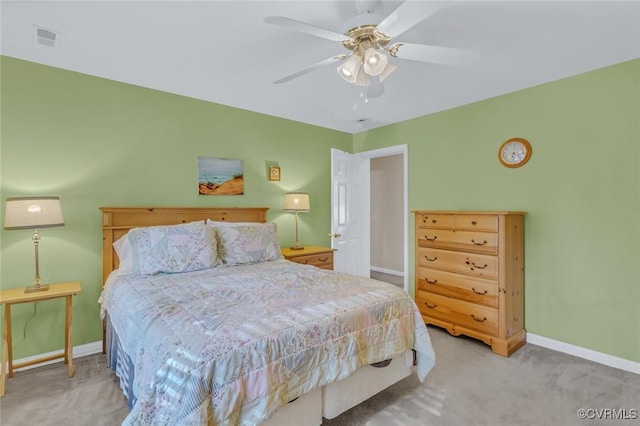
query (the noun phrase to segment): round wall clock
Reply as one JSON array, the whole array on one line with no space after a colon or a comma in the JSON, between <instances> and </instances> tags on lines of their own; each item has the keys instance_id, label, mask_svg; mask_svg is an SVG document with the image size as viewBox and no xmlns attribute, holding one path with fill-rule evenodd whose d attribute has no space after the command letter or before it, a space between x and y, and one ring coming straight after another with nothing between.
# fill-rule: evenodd
<instances>
[{"instance_id":1,"label":"round wall clock","mask_svg":"<svg viewBox=\"0 0 640 426\"><path fill-rule=\"evenodd\" d=\"M529 160L532 151L530 143L526 140L522 138L511 138L502 144L498 152L498 158L503 165L510 168L514 168L522 166Z\"/></svg>"}]
</instances>

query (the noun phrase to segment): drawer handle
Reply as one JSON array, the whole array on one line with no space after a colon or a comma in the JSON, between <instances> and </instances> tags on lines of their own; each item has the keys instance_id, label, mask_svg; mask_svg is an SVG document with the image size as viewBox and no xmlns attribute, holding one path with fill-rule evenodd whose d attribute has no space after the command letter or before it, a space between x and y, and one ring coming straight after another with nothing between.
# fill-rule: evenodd
<instances>
[{"instance_id":1,"label":"drawer handle","mask_svg":"<svg viewBox=\"0 0 640 426\"><path fill-rule=\"evenodd\" d=\"M432 238L430 238L426 235L425 234L425 239L429 241L433 241L437 240L437 236L435 236Z\"/></svg>"},{"instance_id":2,"label":"drawer handle","mask_svg":"<svg viewBox=\"0 0 640 426\"><path fill-rule=\"evenodd\" d=\"M425 260L432 262L437 260L437 257L431 258L430 259L427 255L423 256L427 259Z\"/></svg>"},{"instance_id":3,"label":"drawer handle","mask_svg":"<svg viewBox=\"0 0 640 426\"><path fill-rule=\"evenodd\" d=\"M427 307L431 309L434 309L439 305L435 304L431 305L427 302L424 302L424 303Z\"/></svg>"},{"instance_id":4,"label":"drawer handle","mask_svg":"<svg viewBox=\"0 0 640 426\"><path fill-rule=\"evenodd\" d=\"M480 295L484 295L488 293L488 291L486 289L482 292L477 291L476 289L472 287L472 291L477 294Z\"/></svg>"},{"instance_id":5,"label":"drawer handle","mask_svg":"<svg viewBox=\"0 0 640 426\"><path fill-rule=\"evenodd\" d=\"M477 223L474 219L471 223L472 225L476 225Z\"/></svg>"},{"instance_id":6,"label":"drawer handle","mask_svg":"<svg viewBox=\"0 0 640 426\"><path fill-rule=\"evenodd\" d=\"M485 240L482 242L477 242L473 239L471 240L473 244L477 246L481 246L487 244L487 240Z\"/></svg>"},{"instance_id":7,"label":"drawer handle","mask_svg":"<svg viewBox=\"0 0 640 426\"><path fill-rule=\"evenodd\" d=\"M437 279L432 281L430 280L426 277L425 276L425 281L429 284L437 284L438 280Z\"/></svg>"},{"instance_id":8,"label":"drawer handle","mask_svg":"<svg viewBox=\"0 0 640 426\"><path fill-rule=\"evenodd\" d=\"M388 366L391 363L392 359L388 359L380 362L369 364L371 366L377 368L384 368Z\"/></svg>"},{"instance_id":9,"label":"drawer handle","mask_svg":"<svg viewBox=\"0 0 640 426\"><path fill-rule=\"evenodd\" d=\"M475 321L479 322L483 322L487 320L487 318L485 317L481 319L477 318L474 314L471 314L471 316Z\"/></svg>"},{"instance_id":10,"label":"drawer handle","mask_svg":"<svg viewBox=\"0 0 640 426\"><path fill-rule=\"evenodd\" d=\"M475 262L471 262L467 261L465 263L469 265L469 264L478 269L484 269L488 267L488 264L484 264L483 266L476 265Z\"/></svg>"},{"instance_id":11,"label":"drawer handle","mask_svg":"<svg viewBox=\"0 0 640 426\"><path fill-rule=\"evenodd\" d=\"M322 262L324 262L328 261L328 257L324 257L326 258L319 258L318 260Z\"/></svg>"}]
</instances>

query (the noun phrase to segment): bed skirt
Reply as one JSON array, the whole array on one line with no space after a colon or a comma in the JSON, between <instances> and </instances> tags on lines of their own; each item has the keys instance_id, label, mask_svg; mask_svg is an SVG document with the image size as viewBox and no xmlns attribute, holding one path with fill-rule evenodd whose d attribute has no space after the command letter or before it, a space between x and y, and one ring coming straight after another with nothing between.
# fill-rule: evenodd
<instances>
[{"instance_id":1,"label":"bed skirt","mask_svg":"<svg viewBox=\"0 0 640 426\"><path fill-rule=\"evenodd\" d=\"M131 410L136 401L136 397L133 392L134 368L133 363L123 350L117 335L111 326L108 315L105 318L106 330L105 328L107 364L110 369L115 372L116 376L119 378L120 386L127 400L129 410Z\"/></svg>"}]
</instances>

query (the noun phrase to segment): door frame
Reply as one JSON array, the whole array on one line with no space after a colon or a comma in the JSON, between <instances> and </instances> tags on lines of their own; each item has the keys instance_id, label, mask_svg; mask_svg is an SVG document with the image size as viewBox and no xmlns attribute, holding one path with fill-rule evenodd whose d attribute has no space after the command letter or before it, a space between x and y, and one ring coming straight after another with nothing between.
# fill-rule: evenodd
<instances>
[{"instance_id":1,"label":"door frame","mask_svg":"<svg viewBox=\"0 0 640 426\"><path fill-rule=\"evenodd\" d=\"M367 160L369 166L366 175L366 180L362 175L358 175L358 184L361 188L370 184L370 159L398 155L403 155L403 214L404 218L403 223L403 274L404 288L408 293L409 275L409 267L408 224L409 220L408 199L408 144L403 144L383 148L360 152L355 154ZM359 210L361 217L363 232L362 240L367 253L371 253L369 249L371 239L370 230L371 204L370 187L368 191L363 191L365 195L364 205L368 207ZM370 258L367 262L370 268Z\"/></svg>"}]
</instances>

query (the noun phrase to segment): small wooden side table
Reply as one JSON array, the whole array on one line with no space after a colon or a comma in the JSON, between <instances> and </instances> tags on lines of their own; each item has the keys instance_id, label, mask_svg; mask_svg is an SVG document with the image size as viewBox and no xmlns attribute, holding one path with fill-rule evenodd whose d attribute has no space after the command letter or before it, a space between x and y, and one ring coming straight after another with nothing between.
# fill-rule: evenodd
<instances>
[{"instance_id":1,"label":"small wooden side table","mask_svg":"<svg viewBox=\"0 0 640 426\"><path fill-rule=\"evenodd\" d=\"M312 265L324 269L333 270L333 253L336 249L318 246L305 246L304 248L295 250L290 248L281 248L282 255L288 260L298 263Z\"/></svg>"},{"instance_id":2,"label":"small wooden side table","mask_svg":"<svg viewBox=\"0 0 640 426\"><path fill-rule=\"evenodd\" d=\"M31 293L25 293L23 288L8 289L0 291L0 305L5 304L5 315L1 357L0 378L0 397L5 395L6 372L8 362L8 377L13 377L14 369L20 368L61 358L63 358L66 365L69 379L74 376L72 333L72 297L82 291L80 282L74 281L49 285L49 290ZM59 298L66 298L65 309L65 344L63 353L40 358L14 365L13 361L12 344L11 310L12 304L35 302Z\"/></svg>"}]
</instances>

